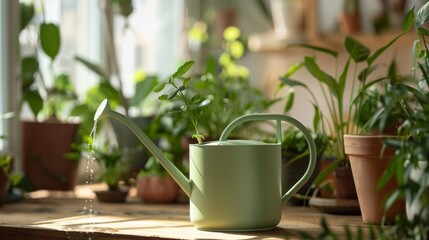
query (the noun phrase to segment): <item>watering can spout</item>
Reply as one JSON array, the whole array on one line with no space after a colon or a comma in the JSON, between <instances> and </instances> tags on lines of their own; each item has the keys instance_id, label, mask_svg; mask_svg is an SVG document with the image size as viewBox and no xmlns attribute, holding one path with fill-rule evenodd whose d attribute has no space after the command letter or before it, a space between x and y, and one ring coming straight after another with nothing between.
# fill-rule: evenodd
<instances>
[{"instance_id":1,"label":"watering can spout","mask_svg":"<svg viewBox=\"0 0 429 240\"><path fill-rule=\"evenodd\" d=\"M162 152L150 139L132 120L125 116L119 113L112 110L107 100L105 98L99 106L94 116L94 122L98 121L104 117L110 117L115 119L121 122L127 126L138 138L148 149L153 155L161 164L177 183L188 196L190 196L192 187L191 185L191 181L181 173L179 169L166 157L164 156Z\"/></svg>"}]
</instances>

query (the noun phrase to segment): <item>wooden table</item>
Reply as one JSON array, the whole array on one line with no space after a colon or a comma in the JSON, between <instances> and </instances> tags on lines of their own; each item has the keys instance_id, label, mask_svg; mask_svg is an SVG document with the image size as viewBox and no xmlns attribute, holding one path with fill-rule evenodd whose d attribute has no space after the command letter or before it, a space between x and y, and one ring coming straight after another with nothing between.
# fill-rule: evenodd
<instances>
[{"instance_id":1,"label":"wooden table","mask_svg":"<svg viewBox=\"0 0 429 240\"><path fill-rule=\"evenodd\" d=\"M48 198L28 199L14 203L5 204L0 210L0 239L29 239L34 240L39 239L48 240L63 239L92 239L192 239L297 239L299 230L315 235L321 232L320 223L321 217L325 216L334 231L343 234L343 225L347 224L355 229L359 226L363 226L360 216L352 216L323 214L312 208L306 207L285 205L283 209L282 222L274 229L269 231L236 233L199 231L189 222L189 209L188 204L171 204L167 205L145 204L136 199L129 199L125 204L111 204L94 202L93 209L100 213L92 216L81 214L83 206L87 205L84 199L65 197L67 198Z\"/></svg>"}]
</instances>

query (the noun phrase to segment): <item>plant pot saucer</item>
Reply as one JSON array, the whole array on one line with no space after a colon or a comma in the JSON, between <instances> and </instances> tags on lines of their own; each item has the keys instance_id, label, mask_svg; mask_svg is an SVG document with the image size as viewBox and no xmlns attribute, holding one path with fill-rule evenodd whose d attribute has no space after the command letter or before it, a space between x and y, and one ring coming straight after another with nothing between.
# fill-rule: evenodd
<instances>
[{"instance_id":1,"label":"plant pot saucer","mask_svg":"<svg viewBox=\"0 0 429 240\"><path fill-rule=\"evenodd\" d=\"M94 191L99 202L122 203L126 201L125 200L128 194L128 189L123 190L123 189L120 190L113 191L111 190L100 190Z\"/></svg>"},{"instance_id":2,"label":"plant pot saucer","mask_svg":"<svg viewBox=\"0 0 429 240\"><path fill-rule=\"evenodd\" d=\"M329 198L325 198L317 197L313 196L309 201L309 205L320 211L327 213L336 214L359 215L360 215L360 208L359 203L357 199L347 199Z\"/></svg>"}]
</instances>

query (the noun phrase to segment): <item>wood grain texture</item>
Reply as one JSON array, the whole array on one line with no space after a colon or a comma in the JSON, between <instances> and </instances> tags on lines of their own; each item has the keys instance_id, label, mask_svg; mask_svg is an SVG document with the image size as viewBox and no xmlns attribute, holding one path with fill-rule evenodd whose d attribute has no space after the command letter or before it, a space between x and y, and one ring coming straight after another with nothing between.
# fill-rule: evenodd
<instances>
[{"instance_id":1,"label":"wood grain texture","mask_svg":"<svg viewBox=\"0 0 429 240\"><path fill-rule=\"evenodd\" d=\"M189 204L171 204L167 205L145 204L137 199L130 199L124 204L111 204L94 202L93 209L100 214L90 216L80 214L84 204L85 199L65 199L43 198L39 199L26 200L16 203L5 204L0 210L0 239L29 239L33 240L42 239L58 240L63 239L104 239L108 240L115 239L200 239L297 239L299 230L315 235L321 231L320 222L322 215L326 217L333 230L341 234L343 233L343 225L347 224L355 229L359 226L365 227L362 223L361 216L334 215L322 214L316 210L308 207L292 206L284 205L282 219L278 227L268 231L256 232L211 232L197 230L189 220Z\"/></svg>"}]
</instances>

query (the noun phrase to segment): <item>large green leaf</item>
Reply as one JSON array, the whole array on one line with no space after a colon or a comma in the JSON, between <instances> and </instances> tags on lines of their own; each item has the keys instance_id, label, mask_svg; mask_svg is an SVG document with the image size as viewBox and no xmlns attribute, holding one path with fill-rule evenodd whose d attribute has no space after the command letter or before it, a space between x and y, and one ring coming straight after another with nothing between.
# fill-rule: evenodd
<instances>
[{"instance_id":1,"label":"large green leaf","mask_svg":"<svg viewBox=\"0 0 429 240\"><path fill-rule=\"evenodd\" d=\"M371 56L367 59L368 66L369 65L371 65L380 55L394 43L402 36L405 34L400 34L392 40L386 45L380 48Z\"/></svg>"},{"instance_id":2,"label":"large green leaf","mask_svg":"<svg viewBox=\"0 0 429 240\"><path fill-rule=\"evenodd\" d=\"M341 95L339 92L339 88L338 84L334 78L320 69L313 58L307 57L305 57L305 61L304 61L306 69L309 71L312 76L316 78L319 82L323 83L328 87L332 94L334 94L337 98Z\"/></svg>"},{"instance_id":3,"label":"large green leaf","mask_svg":"<svg viewBox=\"0 0 429 240\"><path fill-rule=\"evenodd\" d=\"M20 2L20 31L21 31L26 27L33 17L35 12L34 7L35 6L31 3L24 3Z\"/></svg>"},{"instance_id":4,"label":"large green leaf","mask_svg":"<svg viewBox=\"0 0 429 240\"><path fill-rule=\"evenodd\" d=\"M55 24L51 23L42 23L40 26L40 40L42 48L46 55L48 55L53 61L59 52L61 41L60 31L59 27Z\"/></svg>"},{"instance_id":5,"label":"large green leaf","mask_svg":"<svg viewBox=\"0 0 429 240\"><path fill-rule=\"evenodd\" d=\"M149 77L142 81L139 81L136 85L135 94L130 100L130 104L131 106L135 106L139 104L144 101L149 94L154 88L157 85L158 81L157 77L153 76L154 77Z\"/></svg>"},{"instance_id":6,"label":"large green leaf","mask_svg":"<svg viewBox=\"0 0 429 240\"><path fill-rule=\"evenodd\" d=\"M429 19L429 2L426 3L426 4L419 9L415 17L415 20L417 27L420 27L426 23Z\"/></svg>"},{"instance_id":7,"label":"large green leaf","mask_svg":"<svg viewBox=\"0 0 429 240\"><path fill-rule=\"evenodd\" d=\"M172 77L174 78L178 78L182 76L186 73L187 73L189 69L193 66L194 62L195 61L191 61L193 60L185 62L182 66L181 65L178 69L173 75Z\"/></svg>"},{"instance_id":8,"label":"large green leaf","mask_svg":"<svg viewBox=\"0 0 429 240\"><path fill-rule=\"evenodd\" d=\"M351 37L347 36L345 39L345 47L347 51L352 58L355 62L360 62L365 61L368 57L370 53L370 49L361 43L357 40Z\"/></svg>"},{"instance_id":9,"label":"large green leaf","mask_svg":"<svg viewBox=\"0 0 429 240\"><path fill-rule=\"evenodd\" d=\"M102 67L82 57L76 55L74 58L79 62L81 63L89 69L91 70L98 75L103 78L108 79L109 79L109 76L104 69L100 68Z\"/></svg>"},{"instance_id":10,"label":"large green leaf","mask_svg":"<svg viewBox=\"0 0 429 240\"><path fill-rule=\"evenodd\" d=\"M39 93L36 91L27 91L23 93L23 97L24 101L28 103L32 112L33 113L35 118L37 119L37 117L38 113L42 110L43 106L43 100Z\"/></svg>"}]
</instances>

